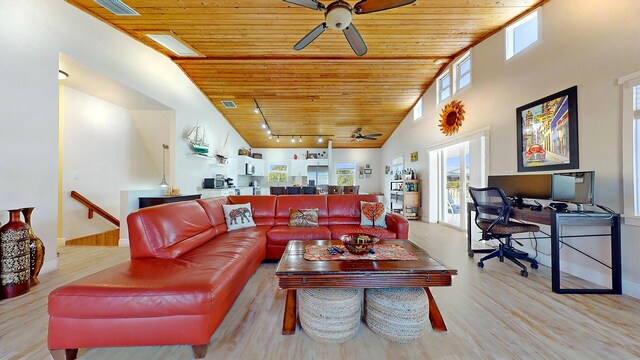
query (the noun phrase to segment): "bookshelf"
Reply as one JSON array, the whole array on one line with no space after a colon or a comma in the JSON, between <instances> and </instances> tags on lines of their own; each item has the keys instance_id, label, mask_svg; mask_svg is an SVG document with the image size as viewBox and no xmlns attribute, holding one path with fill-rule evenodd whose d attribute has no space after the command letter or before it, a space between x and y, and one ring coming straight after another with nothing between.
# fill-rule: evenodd
<instances>
[{"instance_id":1,"label":"bookshelf","mask_svg":"<svg viewBox=\"0 0 640 360\"><path fill-rule=\"evenodd\" d=\"M390 211L401 215L410 220L416 220L420 219L420 180L392 180L390 184Z\"/></svg>"}]
</instances>

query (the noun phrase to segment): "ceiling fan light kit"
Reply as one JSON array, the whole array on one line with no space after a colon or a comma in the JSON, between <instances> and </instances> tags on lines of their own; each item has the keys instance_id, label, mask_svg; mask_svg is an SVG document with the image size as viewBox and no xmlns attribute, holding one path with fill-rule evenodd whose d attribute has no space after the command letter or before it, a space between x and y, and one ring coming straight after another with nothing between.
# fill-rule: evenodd
<instances>
[{"instance_id":1,"label":"ceiling fan light kit","mask_svg":"<svg viewBox=\"0 0 640 360\"><path fill-rule=\"evenodd\" d=\"M352 10L351 6L347 3L343 1L337 1L327 6L327 11L325 16L325 20L327 27L333 30L342 30L346 28L351 24L352 18Z\"/></svg>"},{"instance_id":2,"label":"ceiling fan light kit","mask_svg":"<svg viewBox=\"0 0 640 360\"><path fill-rule=\"evenodd\" d=\"M325 21L316 27L308 33L294 46L294 50L300 51L306 47L323 33L327 28L342 31L347 41L356 55L361 56L365 55L368 49L362 37L352 21L353 13L358 14L365 14L392 9L414 3L417 0L363 0L356 3L353 7L345 1L341 0L335 1L327 6L315 0L282 0L288 3L314 10L325 11Z\"/></svg>"}]
</instances>

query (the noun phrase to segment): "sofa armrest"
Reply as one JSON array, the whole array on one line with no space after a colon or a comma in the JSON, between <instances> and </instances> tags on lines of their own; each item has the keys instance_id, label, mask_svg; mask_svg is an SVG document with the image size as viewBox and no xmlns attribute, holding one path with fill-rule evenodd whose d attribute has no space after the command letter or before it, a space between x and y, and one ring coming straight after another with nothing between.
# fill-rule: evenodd
<instances>
[{"instance_id":1,"label":"sofa armrest","mask_svg":"<svg viewBox=\"0 0 640 360\"><path fill-rule=\"evenodd\" d=\"M408 239L409 223L407 219L398 214L392 213L387 213L385 220L387 228L395 233L397 239Z\"/></svg>"}]
</instances>

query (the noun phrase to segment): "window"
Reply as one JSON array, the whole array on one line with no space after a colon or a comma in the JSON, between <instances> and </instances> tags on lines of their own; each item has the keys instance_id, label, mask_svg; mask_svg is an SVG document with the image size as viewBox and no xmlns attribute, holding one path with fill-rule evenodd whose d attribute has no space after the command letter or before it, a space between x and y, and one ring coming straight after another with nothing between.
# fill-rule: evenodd
<instances>
[{"instance_id":1,"label":"window","mask_svg":"<svg viewBox=\"0 0 640 360\"><path fill-rule=\"evenodd\" d=\"M455 64L454 69L456 81L456 91L460 90L467 86L471 84L471 58L470 53L467 53Z\"/></svg>"},{"instance_id":2,"label":"window","mask_svg":"<svg viewBox=\"0 0 640 360\"><path fill-rule=\"evenodd\" d=\"M447 99L451 96L451 79L449 69L438 78L437 83L437 95L438 93L437 99L439 103Z\"/></svg>"},{"instance_id":3,"label":"window","mask_svg":"<svg viewBox=\"0 0 640 360\"><path fill-rule=\"evenodd\" d=\"M413 120L416 121L422 117L422 98L420 98L416 104L413 109Z\"/></svg>"},{"instance_id":4,"label":"window","mask_svg":"<svg viewBox=\"0 0 640 360\"><path fill-rule=\"evenodd\" d=\"M269 164L268 179L268 183L282 183L287 182L288 178L287 173L287 164Z\"/></svg>"},{"instance_id":5,"label":"window","mask_svg":"<svg viewBox=\"0 0 640 360\"><path fill-rule=\"evenodd\" d=\"M631 74L622 77L618 79L618 83L622 88L622 114L623 118L622 127L622 157L623 191L623 215L625 224L629 225L640 226L640 70Z\"/></svg>"},{"instance_id":6,"label":"window","mask_svg":"<svg viewBox=\"0 0 640 360\"><path fill-rule=\"evenodd\" d=\"M537 15L538 11L535 11L506 28L506 59L509 59L534 43L538 40L538 17Z\"/></svg>"},{"instance_id":7,"label":"window","mask_svg":"<svg viewBox=\"0 0 640 360\"><path fill-rule=\"evenodd\" d=\"M337 183L338 186L353 186L355 183L355 179L356 167L355 163L336 163L335 166L336 169Z\"/></svg>"}]
</instances>

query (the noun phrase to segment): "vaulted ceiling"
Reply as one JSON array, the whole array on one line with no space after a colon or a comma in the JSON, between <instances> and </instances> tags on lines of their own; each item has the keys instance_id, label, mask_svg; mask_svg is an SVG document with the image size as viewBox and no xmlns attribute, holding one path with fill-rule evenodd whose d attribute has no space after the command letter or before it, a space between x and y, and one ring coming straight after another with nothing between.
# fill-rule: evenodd
<instances>
[{"instance_id":1,"label":"vaulted ceiling","mask_svg":"<svg viewBox=\"0 0 640 360\"><path fill-rule=\"evenodd\" d=\"M361 57L355 55L341 32L328 30L301 52L293 50L293 45L312 29L324 21L323 13L289 4L279 0L124 0L142 16L117 16L90 0L66 0L70 3L173 59L253 148L282 147L315 147L315 138L308 137L302 142L291 143L289 136L277 144L275 137L270 140L261 126L263 122L261 115L254 112L256 99L274 134L286 135L324 135L334 141L334 147L381 147L441 70L459 54L500 29L515 18L546 1L544 0L418 0L412 5L381 12L353 16L353 22L368 45L368 53ZM144 33L170 30L204 57L181 58L147 38ZM351 133L361 126L363 134L382 133L377 141L351 142ZM221 100L232 100L238 105L237 109L226 109ZM428 119L434 121L434 131L438 131L435 119Z\"/></svg>"}]
</instances>

